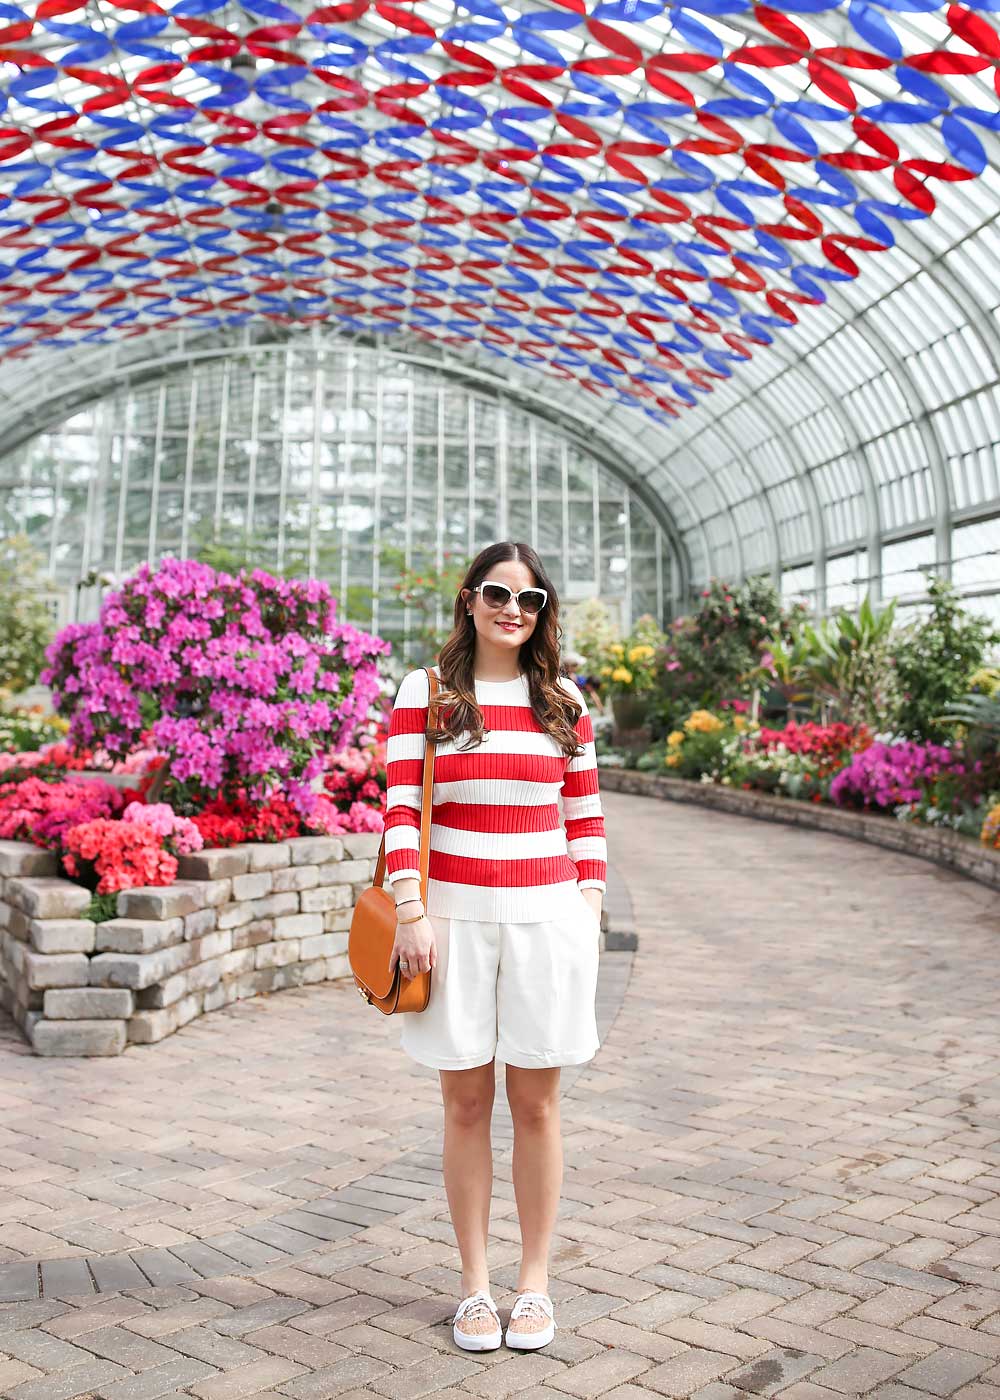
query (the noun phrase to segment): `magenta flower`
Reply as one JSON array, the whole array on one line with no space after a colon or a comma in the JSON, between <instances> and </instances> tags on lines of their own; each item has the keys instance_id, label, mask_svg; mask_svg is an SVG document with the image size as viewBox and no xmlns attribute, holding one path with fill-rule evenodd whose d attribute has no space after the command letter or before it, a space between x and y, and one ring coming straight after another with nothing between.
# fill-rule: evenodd
<instances>
[{"instance_id":1,"label":"magenta flower","mask_svg":"<svg viewBox=\"0 0 1000 1400\"><path fill-rule=\"evenodd\" d=\"M831 782L830 797L835 804L842 806L889 808L920 801L925 790L942 771L956 771L959 755L944 746L907 741L893 744L877 743L855 754L850 763L837 774Z\"/></svg>"},{"instance_id":2,"label":"magenta flower","mask_svg":"<svg viewBox=\"0 0 1000 1400\"><path fill-rule=\"evenodd\" d=\"M283 790L306 818L317 804L310 782L321 770L320 751L349 744L380 692L376 658L391 651L389 642L334 620L335 600L322 580L279 580L261 570L230 576L197 562L167 558L154 570L145 565L105 600L97 623L67 626L50 646L43 681L52 687L57 710L71 718L70 741L79 747L100 743L113 758L135 749L144 732L155 749L167 756L171 782L183 784L190 798L202 801L232 794L245 785L258 801Z\"/></svg>"}]
</instances>

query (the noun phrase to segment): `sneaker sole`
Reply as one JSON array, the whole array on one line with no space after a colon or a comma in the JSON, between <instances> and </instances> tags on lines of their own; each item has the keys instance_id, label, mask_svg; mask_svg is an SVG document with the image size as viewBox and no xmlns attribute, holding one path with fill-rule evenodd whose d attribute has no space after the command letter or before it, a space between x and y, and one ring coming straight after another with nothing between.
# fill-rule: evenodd
<instances>
[{"instance_id":1,"label":"sneaker sole","mask_svg":"<svg viewBox=\"0 0 1000 1400\"><path fill-rule=\"evenodd\" d=\"M501 1345L503 1338L502 1329L493 1334L472 1335L459 1332L457 1328L453 1328L453 1335L456 1345L465 1350L474 1352L495 1350Z\"/></svg>"},{"instance_id":2,"label":"sneaker sole","mask_svg":"<svg viewBox=\"0 0 1000 1400\"><path fill-rule=\"evenodd\" d=\"M524 1350L534 1350L546 1345L554 1339L555 1324L550 1323L548 1327L536 1333L513 1333L508 1329L506 1340L507 1346L513 1349Z\"/></svg>"}]
</instances>

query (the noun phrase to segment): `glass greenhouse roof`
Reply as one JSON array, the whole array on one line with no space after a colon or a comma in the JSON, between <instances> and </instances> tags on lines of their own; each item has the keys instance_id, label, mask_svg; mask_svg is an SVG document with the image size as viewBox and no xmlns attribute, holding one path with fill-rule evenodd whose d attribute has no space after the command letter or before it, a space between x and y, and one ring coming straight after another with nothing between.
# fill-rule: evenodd
<instances>
[{"instance_id":1,"label":"glass greenhouse roof","mask_svg":"<svg viewBox=\"0 0 1000 1400\"><path fill-rule=\"evenodd\" d=\"M349 0L316 8L265 0L237 5L205 0L41 0L38 4L0 2L0 443L7 448L123 376L262 339L336 332L507 386L527 404L560 415L612 456L629 443L628 473L662 498L686 543L692 575L811 568L817 594L827 589L827 561L860 553L877 580L882 548L926 531L932 559L949 566L954 528L998 511L997 148L1000 33L994 3L940 6L932 0L797 0L774 6L743 0L556 0L546 5Z\"/></svg>"}]
</instances>

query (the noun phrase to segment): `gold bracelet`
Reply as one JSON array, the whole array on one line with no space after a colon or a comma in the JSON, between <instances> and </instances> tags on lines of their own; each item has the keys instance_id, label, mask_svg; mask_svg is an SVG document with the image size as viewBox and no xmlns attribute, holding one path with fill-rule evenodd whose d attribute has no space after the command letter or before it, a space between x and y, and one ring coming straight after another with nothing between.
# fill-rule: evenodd
<instances>
[{"instance_id":1,"label":"gold bracelet","mask_svg":"<svg viewBox=\"0 0 1000 1400\"><path fill-rule=\"evenodd\" d=\"M415 918L405 919L397 919L397 924L409 924L417 922L425 916L423 912Z\"/></svg>"}]
</instances>

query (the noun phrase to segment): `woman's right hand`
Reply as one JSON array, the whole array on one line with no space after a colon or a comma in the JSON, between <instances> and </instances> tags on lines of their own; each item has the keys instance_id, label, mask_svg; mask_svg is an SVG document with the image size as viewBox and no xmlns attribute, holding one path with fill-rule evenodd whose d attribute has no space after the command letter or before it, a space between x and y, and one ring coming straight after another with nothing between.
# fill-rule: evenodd
<instances>
[{"instance_id":1,"label":"woman's right hand","mask_svg":"<svg viewBox=\"0 0 1000 1400\"><path fill-rule=\"evenodd\" d=\"M401 975L411 979L419 974L428 972L436 965L437 957L433 926L425 913L419 920L403 924L397 923L395 938L390 957L389 968L390 975L394 972L397 962L406 963L406 970Z\"/></svg>"}]
</instances>

